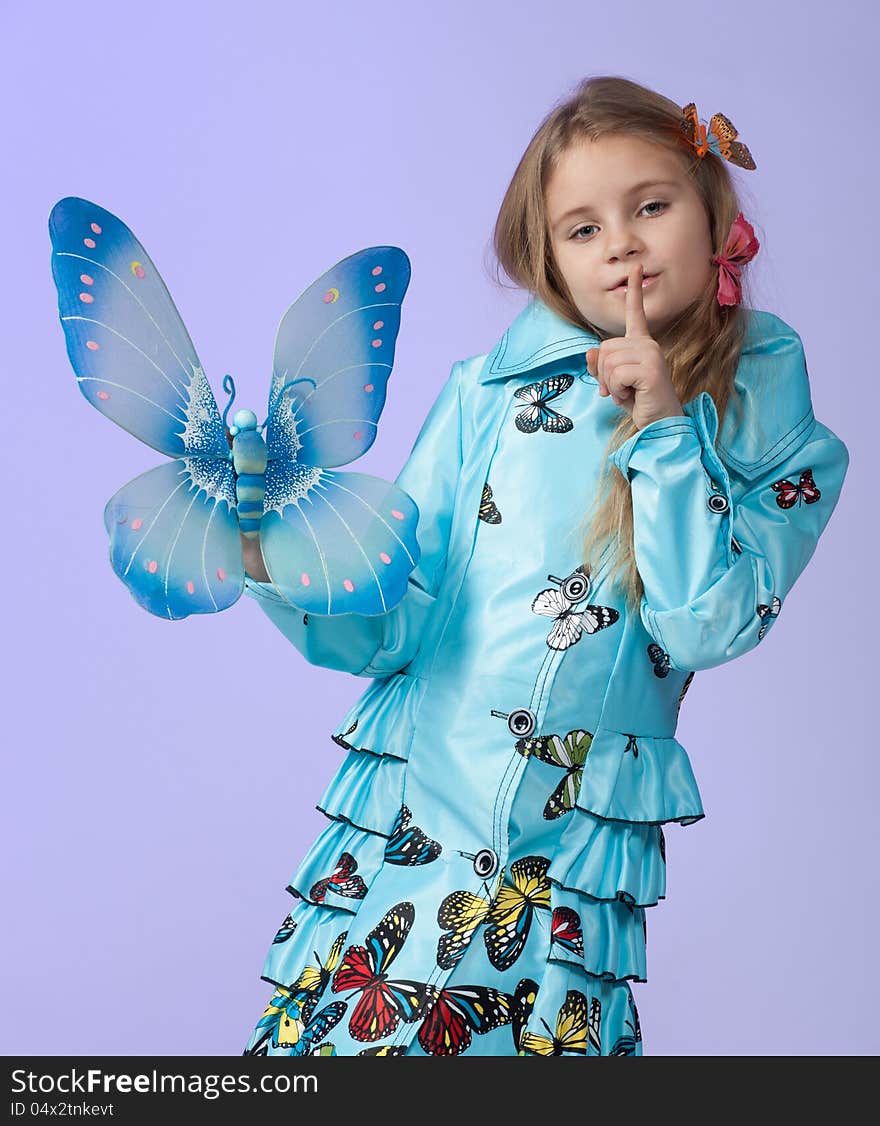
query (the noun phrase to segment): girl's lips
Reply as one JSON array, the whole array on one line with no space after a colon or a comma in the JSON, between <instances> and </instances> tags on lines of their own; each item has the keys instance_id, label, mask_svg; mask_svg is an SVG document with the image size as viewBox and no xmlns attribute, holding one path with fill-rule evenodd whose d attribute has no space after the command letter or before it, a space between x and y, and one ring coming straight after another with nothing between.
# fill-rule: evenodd
<instances>
[{"instance_id":1,"label":"girl's lips","mask_svg":"<svg viewBox=\"0 0 880 1126\"><path fill-rule=\"evenodd\" d=\"M646 275L642 280L642 288L644 288L652 283L660 274L653 274L651 275ZM627 287L627 283L622 283L613 289L612 292L626 292Z\"/></svg>"}]
</instances>

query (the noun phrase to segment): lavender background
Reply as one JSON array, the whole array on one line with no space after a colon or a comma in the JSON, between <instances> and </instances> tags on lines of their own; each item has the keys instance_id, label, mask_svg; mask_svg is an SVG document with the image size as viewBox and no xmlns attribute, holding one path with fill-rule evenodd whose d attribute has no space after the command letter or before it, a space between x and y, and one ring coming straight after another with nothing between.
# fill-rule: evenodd
<instances>
[{"instance_id":1,"label":"lavender background","mask_svg":"<svg viewBox=\"0 0 880 1126\"><path fill-rule=\"evenodd\" d=\"M414 268L379 438L357 468L393 478L454 359L488 351L526 299L493 284L487 267L492 222L516 162L542 116L586 74L618 73L732 119L759 163L756 173L735 173L763 249L752 266L754 302L794 324L806 344L816 415L848 443L852 461L843 496L815 556L763 646L743 659L696 676L678 732L691 754L709 816L694 827L668 830L668 900L649 912L649 984L635 986L648 1054L875 1054L878 1049L876 950L878 753L866 698L877 669L876 552L876 151L868 122L877 16L870 3L742 2L713 9L702 3L465 2L308 5L276 1L73 5L3 5L5 174L3 184L4 542L4 919L0 936L3 1012L1 1050L8 1054L239 1054L271 991L259 978L264 954L291 900L283 888L324 819L314 807L342 754L328 736L369 681L307 665L248 598L225 614L166 624L139 609L109 568L101 510L112 491L161 459L85 405L67 359L49 267L48 213L58 197L81 194L120 215L144 242L172 292L215 388L232 371L242 405L264 411L276 327L287 306L323 269L365 245L390 242L406 249Z\"/></svg>"}]
</instances>

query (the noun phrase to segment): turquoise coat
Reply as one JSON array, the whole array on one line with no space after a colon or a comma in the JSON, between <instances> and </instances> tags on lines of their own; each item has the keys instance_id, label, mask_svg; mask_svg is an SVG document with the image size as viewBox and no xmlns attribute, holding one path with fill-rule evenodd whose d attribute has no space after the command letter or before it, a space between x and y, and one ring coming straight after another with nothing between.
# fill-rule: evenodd
<instances>
[{"instance_id":1,"label":"turquoise coat","mask_svg":"<svg viewBox=\"0 0 880 1126\"><path fill-rule=\"evenodd\" d=\"M814 417L802 342L795 331L772 313L752 310L735 380L743 411L730 406L719 434L714 401L705 391L684 406L685 415L651 422L613 454L614 465L631 483L636 556L645 591L636 615L606 580L606 560L589 576L580 565L583 521L598 484L602 455L621 412L585 368L585 351L599 341L532 300L489 353L455 363L397 480L418 504L421 557L400 604L379 617L304 615L250 580L247 590L309 662L365 677L371 681L332 735L346 756L319 803L329 822L290 880L295 903L271 945L262 974L276 989L245 1050L285 1054L640 1054L643 1042L629 981L645 981L645 912L665 895L664 823L692 823L704 813L688 754L675 737L680 703L694 673L740 656L762 643L811 556L837 502L849 462L845 444Z\"/></svg>"}]
</instances>

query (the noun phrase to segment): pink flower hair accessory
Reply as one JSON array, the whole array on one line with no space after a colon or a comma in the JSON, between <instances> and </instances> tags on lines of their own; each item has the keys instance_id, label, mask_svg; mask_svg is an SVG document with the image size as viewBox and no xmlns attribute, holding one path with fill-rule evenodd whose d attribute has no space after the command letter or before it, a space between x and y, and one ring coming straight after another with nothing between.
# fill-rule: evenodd
<instances>
[{"instance_id":1,"label":"pink flower hair accessory","mask_svg":"<svg viewBox=\"0 0 880 1126\"><path fill-rule=\"evenodd\" d=\"M712 255L712 262L719 266L717 300L721 306L730 306L739 304L743 298L740 279L743 266L754 258L759 249L760 244L751 225L740 212L732 224L722 255Z\"/></svg>"}]
</instances>

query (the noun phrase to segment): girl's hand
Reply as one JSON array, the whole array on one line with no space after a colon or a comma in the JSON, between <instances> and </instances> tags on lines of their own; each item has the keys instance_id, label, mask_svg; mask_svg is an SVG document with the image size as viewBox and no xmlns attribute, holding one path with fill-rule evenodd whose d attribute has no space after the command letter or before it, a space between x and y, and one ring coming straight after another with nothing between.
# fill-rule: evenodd
<instances>
[{"instance_id":1,"label":"girl's hand","mask_svg":"<svg viewBox=\"0 0 880 1126\"><path fill-rule=\"evenodd\" d=\"M660 346L651 336L645 313L642 286L643 267L635 263L630 269L626 293L625 320L625 336L603 340L598 348L592 348L586 352L587 369L599 382L600 396L611 395L614 402L630 412L635 425L640 429L661 418L684 414L671 380L669 369Z\"/></svg>"},{"instance_id":2,"label":"girl's hand","mask_svg":"<svg viewBox=\"0 0 880 1126\"><path fill-rule=\"evenodd\" d=\"M270 582L270 577L265 567L262 555L259 537L250 538L241 534L241 541L245 571L248 576L257 582Z\"/></svg>"}]
</instances>

